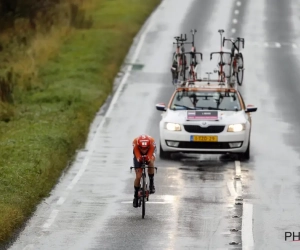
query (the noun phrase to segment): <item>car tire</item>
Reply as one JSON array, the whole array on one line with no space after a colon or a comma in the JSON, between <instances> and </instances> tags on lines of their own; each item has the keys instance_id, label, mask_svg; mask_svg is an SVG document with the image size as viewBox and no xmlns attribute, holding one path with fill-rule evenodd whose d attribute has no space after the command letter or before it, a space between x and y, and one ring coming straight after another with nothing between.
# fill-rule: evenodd
<instances>
[{"instance_id":1,"label":"car tire","mask_svg":"<svg viewBox=\"0 0 300 250\"><path fill-rule=\"evenodd\" d=\"M171 157L171 152L165 151L163 150L161 145L160 143L160 148L159 157L162 159L170 159Z\"/></svg>"},{"instance_id":2,"label":"car tire","mask_svg":"<svg viewBox=\"0 0 300 250\"><path fill-rule=\"evenodd\" d=\"M239 160L249 160L250 158L250 141L249 141L247 149L244 153L240 153L239 156Z\"/></svg>"}]
</instances>

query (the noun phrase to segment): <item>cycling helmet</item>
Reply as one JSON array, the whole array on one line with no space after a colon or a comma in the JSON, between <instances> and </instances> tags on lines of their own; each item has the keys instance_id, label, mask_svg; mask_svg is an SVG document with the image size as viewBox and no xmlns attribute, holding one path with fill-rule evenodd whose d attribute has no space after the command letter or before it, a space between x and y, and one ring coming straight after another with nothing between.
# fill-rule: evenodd
<instances>
[{"instance_id":1,"label":"cycling helmet","mask_svg":"<svg viewBox=\"0 0 300 250\"><path fill-rule=\"evenodd\" d=\"M149 149L150 145L150 140L149 136L145 135L142 135L138 137L137 142L138 147L143 150L148 149Z\"/></svg>"}]
</instances>

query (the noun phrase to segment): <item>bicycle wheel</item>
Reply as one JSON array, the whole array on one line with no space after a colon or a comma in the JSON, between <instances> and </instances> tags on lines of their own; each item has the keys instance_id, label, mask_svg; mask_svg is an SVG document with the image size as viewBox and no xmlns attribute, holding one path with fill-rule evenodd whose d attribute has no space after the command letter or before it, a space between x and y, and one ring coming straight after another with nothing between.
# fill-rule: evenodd
<instances>
[{"instance_id":1,"label":"bicycle wheel","mask_svg":"<svg viewBox=\"0 0 300 250\"><path fill-rule=\"evenodd\" d=\"M244 72L244 64L243 57L242 53L239 53L238 66L237 80L238 84L239 85L241 86L243 82Z\"/></svg>"},{"instance_id":2,"label":"bicycle wheel","mask_svg":"<svg viewBox=\"0 0 300 250\"><path fill-rule=\"evenodd\" d=\"M145 209L146 194L146 185L145 180L146 182L145 175L143 172L142 183L143 190L142 193L142 218L144 219L145 215L145 211L146 207Z\"/></svg>"}]
</instances>

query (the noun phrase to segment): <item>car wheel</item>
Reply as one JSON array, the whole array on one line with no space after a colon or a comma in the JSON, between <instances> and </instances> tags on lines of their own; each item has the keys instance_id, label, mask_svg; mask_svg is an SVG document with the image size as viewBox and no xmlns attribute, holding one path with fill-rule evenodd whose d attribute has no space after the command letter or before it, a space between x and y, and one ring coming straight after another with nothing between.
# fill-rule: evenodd
<instances>
[{"instance_id":1,"label":"car wheel","mask_svg":"<svg viewBox=\"0 0 300 250\"><path fill-rule=\"evenodd\" d=\"M161 144L160 145L160 150L159 155L161 159L167 159L171 158L171 152L165 151L163 150Z\"/></svg>"},{"instance_id":2,"label":"car wheel","mask_svg":"<svg viewBox=\"0 0 300 250\"><path fill-rule=\"evenodd\" d=\"M250 158L250 141L249 141L247 149L244 153L240 153L239 156L239 160L249 160Z\"/></svg>"}]
</instances>

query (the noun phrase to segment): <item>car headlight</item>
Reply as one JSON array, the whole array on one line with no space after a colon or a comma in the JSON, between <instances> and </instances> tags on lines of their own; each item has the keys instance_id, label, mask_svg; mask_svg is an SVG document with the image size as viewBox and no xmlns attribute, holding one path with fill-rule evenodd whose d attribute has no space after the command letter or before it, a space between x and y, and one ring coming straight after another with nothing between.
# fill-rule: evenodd
<instances>
[{"instance_id":1,"label":"car headlight","mask_svg":"<svg viewBox=\"0 0 300 250\"><path fill-rule=\"evenodd\" d=\"M165 127L167 130L174 131L181 131L181 126L180 124L172 123L165 123Z\"/></svg>"},{"instance_id":2,"label":"car headlight","mask_svg":"<svg viewBox=\"0 0 300 250\"><path fill-rule=\"evenodd\" d=\"M246 127L245 124L231 124L233 125L229 125L227 132L240 132L244 130L245 130Z\"/></svg>"}]
</instances>

